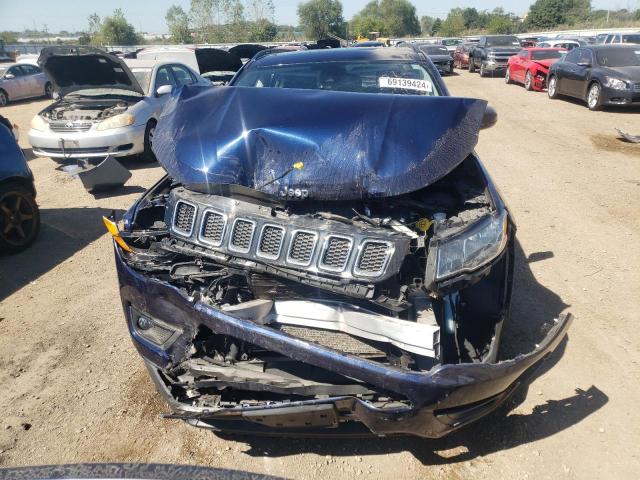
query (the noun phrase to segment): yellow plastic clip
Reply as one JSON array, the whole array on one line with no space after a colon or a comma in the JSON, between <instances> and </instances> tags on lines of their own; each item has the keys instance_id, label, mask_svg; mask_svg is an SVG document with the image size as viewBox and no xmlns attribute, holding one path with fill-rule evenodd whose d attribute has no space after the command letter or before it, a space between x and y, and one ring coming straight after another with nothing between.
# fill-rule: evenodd
<instances>
[{"instance_id":1,"label":"yellow plastic clip","mask_svg":"<svg viewBox=\"0 0 640 480\"><path fill-rule=\"evenodd\" d=\"M107 230L112 236L115 242L124 250L131 253L133 250L124 240L121 236L118 228L115 222L103 216L103 222Z\"/></svg>"},{"instance_id":2,"label":"yellow plastic clip","mask_svg":"<svg viewBox=\"0 0 640 480\"><path fill-rule=\"evenodd\" d=\"M304 163L302 162L297 162L293 164L293 168L297 170L302 170L304 166Z\"/></svg>"},{"instance_id":3,"label":"yellow plastic clip","mask_svg":"<svg viewBox=\"0 0 640 480\"><path fill-rule=\"evenodd\" d=\"M427 232L433 223L434 222L426 218L421 218L416 222L416 226L419 230L423 232Z\"/></svg>"}]
</instances>

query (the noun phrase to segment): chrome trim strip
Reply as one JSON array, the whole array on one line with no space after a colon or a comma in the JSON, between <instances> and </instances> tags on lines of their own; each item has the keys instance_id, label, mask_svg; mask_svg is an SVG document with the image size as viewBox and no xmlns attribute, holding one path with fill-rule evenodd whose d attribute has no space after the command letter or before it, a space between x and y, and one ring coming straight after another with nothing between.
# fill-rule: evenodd
<instances>
[{"instance_id":1,"label":"chrome trim strip","mask_svg":"<svg viewBox=\"0 0 640 480\"><path fill-rule=\"evenodd\" d=\"M228 219L227 215L217 210L210 208L206 208L202 214L198 236L198 241L210 246L219 247L224 243L224 239L225 235L227 229ZM220 242L213 242L209 240L202 236L203 231L206 225L207 213L211 213L219 215L223 218L222 234L220 238Z\"/></svg>"},{"instance_id":2,"label":"chrome trim strip","mask_svg":"<svg viewBox=\"0 0 640 480\"><path fill-rule=\"evenodd\" d=\"M351 255L353 250L353 245L354 243L353 238L347 236L341 235L331 234L326 237L321 251L318 260L318 267L323 270L334 272L343 272L347 267ZM344 263L342 267L338 268L332 267L325 264L323 262L324 255L329 245L329 241L333 238L337 238L349 241L348 252Z\"/></svg>"},{"instance_id":3,"label":"chrome trim strip","mask_svg":"<svg viewBox=\"0 0 640 480\"><path fill-rule=\"evenodd\" d=\"M377 277L382 275L385 271L388 265L388 264L394 253L395 247L392 242L377 239L367 238L362 241L358 248L358 252L353 267L353 274L358 276L367 277ZM381 269L376 272L371 272L361 271L358 267L359 262L364 251L364 247L370 243L374 243L385 244L387 247L385 258Z\"/></svg>"},{"instance_id":4,"label":"chrome trim strip","mask_svg":"<svg viewBox=\"0 0 640 480\"><path fill-rule=\"evenodd\" d=\"M275 260L279 258L286 238L286 229L280 225L275 224L271 223L264 223L261 229L256 247L256 256L267 259ZM282 238L278 249L278 253L274 256L269 254L265 254L261 253L260 247L263 237L265 228L269 227L274 228L282 231Z\"/></svg>"},{"instance_id":5,"label":"chrome trim strip","mask_svg":"<svg viewBox=\"0 0 640 480\"><path fill-rule=\"evenodd\" d=\"M313 261L318 240L318 233L310 230L302 229L297 229L292 231L290 239L287 250L286 262L294 265L303 266L310 266ZM298 233L306 233L312 235L314 238L312 250L310 255L309 262L299 262L294 259L291 259L290 255L292 246L293 246L295 238Z\"/></svg>"},{"instance_id":6,"label":"chrome trim strip","mask_svg":"<svg viewBox=\"0 0 640 480\"><path fill-rule=\"evenodd\" d=\"M256 223L255 221L247 218L239 217L234 220L231 231L229 236L228 247L230 251L241 253L248 253L251 249L255 235ZM249 244L249 248L245 249L234 247L232 243L236 224L239 221L243 221L252 224L251 236Z\"/></svg>"}]
</instances>

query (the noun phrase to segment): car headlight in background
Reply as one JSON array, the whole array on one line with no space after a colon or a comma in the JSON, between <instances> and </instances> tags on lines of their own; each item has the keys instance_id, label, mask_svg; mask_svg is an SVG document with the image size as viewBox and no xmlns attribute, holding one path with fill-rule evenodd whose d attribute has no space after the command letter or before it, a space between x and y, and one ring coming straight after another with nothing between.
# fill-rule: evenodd
<instances>
[{"instance_id":1,"label":"car headlight in background","mask_svg":"<svg viewBox=\"0 0 640 480\"><path fill-rule=\"evenodd\" d=\"M454 275L474 270L486 264L496 258L505 248L507 241L507 231L508 225L506 212L499 214L495 213L482 219L461 232L440 241L437 251L435 275L437 281Z\"/></svg>"},{"instance_id":2,"label":"car headlight in background","mask_svg":"<svg viewBox=\"0 0 640 480\"><path fill-rule=\"evenodd\" d=\"M35 115L32 119L30 125L32 129L40 131L46 131L49 127L47 122L39 115Z\"/></svg>"},{"instance_id":3,"label":"car headlight in background","mask_svg":"<svg viewBox=\"0 0 640 480\"><path fill-rule=\"evenodd\" d=\"M96 128L99 131L123 127L135 124L135 118L133 114L127 113L123 113L109 118L99 123Z\"/></svg>"},{"instance_id":4,"label":"car headlight in background","mask_svg":"<svg viewBox=\"0 0 640 480\"><path fill-rule=\"evenodd\" d=\"M624 90L628 88L629 88L629 83L625 81L614 77L605 77L605 85L606 87L618 90Z\"/></svg>"}]
</instances>

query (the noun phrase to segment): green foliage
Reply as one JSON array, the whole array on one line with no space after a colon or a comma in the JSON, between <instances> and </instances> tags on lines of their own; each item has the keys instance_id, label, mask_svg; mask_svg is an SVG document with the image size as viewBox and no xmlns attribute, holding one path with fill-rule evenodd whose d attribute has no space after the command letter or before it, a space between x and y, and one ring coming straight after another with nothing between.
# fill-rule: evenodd
<instances>
[{"instance_id":1,"label":"green foliage","mask_svg":"<svg viewBox=\"0 0 640 480\"><path fill-rule=\"evenodd\" d=\"M101 41L107 45L134 45L140 43L140 39L136 33L135 29L132 25L128 23L121 9L116 9L112 15L105 18L100 29L100 33Z\"/></svg>"},{"instance_id":2,"label":"green foliage","mask_svg":"<svg viewBox=\"0 0 640 480\"><path fill-rule=\"evenodd\" d=\"M504 15L493 15L487 26L488 33L495 34L509 34L513 33L516 29L514 22L510 20L508 16Z\"/></svg>"},{"instance_id":3,"label":"green foliage","mask_svg":"<svg viewBox=\"0 0 640 480\"><path fill-rule=\"evenodd\" d=\"M436 18L428 16L422 16L420 19L421 33L423 36L427 35L431 35L433 26L436 20Z\"/></svg>"},{"instance_id":4,"label":"green foliage","mask_svg":"<svg viewBox=\"0 0 640 480\"><path fill-rule=\"evenodd\" d=\"M278 28L275 24L270 21L265 19L262 19L254 22L250 22L249 26L249 30L248 41L253 42L269 42L274 41L278 33Z\"/></svg>"},{"instance_id":5,"label":"green foliage","mask_svg":"<svg viewBox=\"0 0 640 480\"><path fill-rule=\"evenodd\" d=\"M12 32L6 31L2 31L4 32L0 32L0 44L8 44L17 43L18 39L16 35Z\"/></svg>"},{"instance_id":6,"label":"green foliage","mask_svg":"<svg viewBox=\"0 0 640 480\"><path fill-rule=\"evenodd\" d=\"M351 23L352 31L357 34L365 35L369 32L376 31L380 32L382 36L387 36L398 37L419 35L421 32L421 25L417 18L415 6L407 0L373 0L366 5L353 19Z\"/></svg>"},{"instance_id":7,"label":"green foliage","mask_svg":"<svg viewBox=\"0 0 640 480\"><path fill-rule=\"evenodd\" d=\"M453 14L450 13L442 24L439 33L440 36L449 37L456 37L461 35L465 30L465 25L464 18L461 12L457 12Z\"/></svg>"},{"instance_id":8,"label":"green foliage","mask_svg":"<svg viewBox=\"0 0 640 480\"><path fill-rule=\"evenodd\" d=\"M547 29L555 27L559 25L571 25L584 22L589 18L591 11L591 5L590 0L537 0L530 8L529 14L527 18L527 26L531 28Z\"/></svg>"},{"instance_id":9,"label":"green foliage","mask_svg":"<svg viewBox=\"0 0 640 480\"><path fill-rule=\"evenodd\" d=\"M308 39L324 39L330 33L340 36L345 36L345 24L342 11L342 3L338 0L310 0L298 5L297 11L299 22L305 33Z\"/></svg>"},{"instance_id":10,"label":"green foliage","mask_svg":"<svg viewBox=\"0 0 640 480\"><path fill-rule=\"evenodd\" d=\"M436 19L432 27L432 30L431 35L434 36L439 35L441 27L442 27L442 23L441 19L437 18Z\"/></svg>"},{"instance_id":11,"label":"green foliage","mask_svg":"<svg viewBox=\"0 0 640 480\"><path fill-rule=\"evenodd\" d=\"M172 5L166 12L165 18L172 42L177 44L192 43L191 32L189 26L189 19L187 14L180 5Z\"/></svg>"}]
</instances>

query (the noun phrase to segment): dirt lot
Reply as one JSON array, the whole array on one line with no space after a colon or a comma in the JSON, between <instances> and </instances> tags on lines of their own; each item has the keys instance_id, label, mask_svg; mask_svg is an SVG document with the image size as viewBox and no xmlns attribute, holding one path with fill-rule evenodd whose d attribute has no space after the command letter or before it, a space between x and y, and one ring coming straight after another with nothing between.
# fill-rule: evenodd
<instances>
[{"instance_id":1,"label":"dirt lot","mask_svg":"<svg viewBox=\"0 0 640 480\"><path fill-rule=\"evenodd\" d=\"M127 335L118 295L110 241L101 225L100 215L113 209L121 214L141 192L162 175L162 169L128 162L134 177L114 196L94 197L60 171L51 159L30 159L39 194L43 225L37 244L20 256L0 258L0 385L0 466L79 462L124 461L192 463L248 470L294 478L512 478L638 478L640 474L640 420L637 407L640 396L640 248L640 146L617 141L614 126L640 134L640 111L590 112L576 101L551 101L543 94L505 85L502 79L483 79L465 72L446 80L454 94L487 98L500 112L497 126L481 133L478 151L509 204L519 225L519 261L512 322L504 338L506 355L529 349L539 338L542 325L567 309L577 317L568 338L537 378L499 412L442 440L403 438L340 441L238 438L223 438L158 416L164 409ZM1 112L22 126L22 145L27 149L26 132L31 117L46 104L45 100L10 105Z\"/></svg>"}]
</instances>

